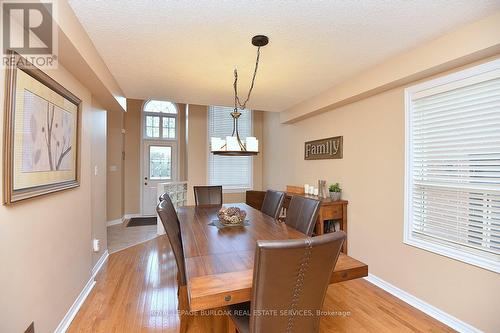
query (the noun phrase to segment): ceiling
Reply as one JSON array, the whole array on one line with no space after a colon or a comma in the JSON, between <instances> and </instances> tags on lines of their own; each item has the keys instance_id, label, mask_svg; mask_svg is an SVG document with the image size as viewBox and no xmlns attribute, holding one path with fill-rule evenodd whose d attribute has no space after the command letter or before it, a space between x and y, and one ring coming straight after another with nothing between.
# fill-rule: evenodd
<instances>
[{"instance_id":1,"label":"ceiling","mask_svg":"<svg viewBox=\"0 0 500 333\"><path fill-rule=\"evenodd\" d=\"M241 96L246 96L256 56L256 49L250 42L252 35L265 34L270 37L270 44L261 50L261 62L249 108L278 112L317 94L380 62L485 16L500 8L500 0L401 0L383 1L315 0L273 1L269 0L195 1L69 0L70 4L127 98L153 98L185 103L212 105L232 105L233 67L238 67Z\"/></svg>"}]
</instances>

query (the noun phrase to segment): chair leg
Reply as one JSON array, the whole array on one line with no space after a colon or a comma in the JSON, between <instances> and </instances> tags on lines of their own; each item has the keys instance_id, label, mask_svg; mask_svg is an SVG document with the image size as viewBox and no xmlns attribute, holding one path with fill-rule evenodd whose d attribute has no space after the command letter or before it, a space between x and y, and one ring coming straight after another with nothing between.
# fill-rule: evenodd
<instances>
[{"instance_id":1,"label":"chair leg","mask_svg":"<svg viewBox=\"0 0 500 333\"><path fill-rule=\"evenodd\" d=\"M180 312L180 333L186 333L187 331L188 325L189 319L190 321L188 302L187 287L185 286L179 286L178 291L178 309Z\"/></svg>"},{"instance_id":2,"label":"chair leg","mask_svg":"<svg viewBox=\"0 0 500 333\"><path fill-rule=\"evenodd\" d=\"M227 332L230 333L236 333L238 332L235 325L234 324L233 320L230 318L227 319L228 325L228 327Z\"/></svg>"}]
</instances>

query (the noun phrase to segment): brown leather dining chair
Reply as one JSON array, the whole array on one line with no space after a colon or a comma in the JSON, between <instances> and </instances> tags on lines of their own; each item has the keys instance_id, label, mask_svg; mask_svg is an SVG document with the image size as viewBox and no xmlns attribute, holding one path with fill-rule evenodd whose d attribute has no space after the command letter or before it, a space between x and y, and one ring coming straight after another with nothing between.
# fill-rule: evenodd
<instances>
[{"instance_id":1,"label":"brown leather dining chair","mask_svg":"<svg viewBox=\"0 0 500 333\"><path fill-rule=\"evenodd\" d=\"M322 308L330 278L338 258L342 244L346 236L344 232L335 232L312 238L287 240L258 241L256 247L251 301L229 306L230 312L229 332L234 333L235 329L240 333L279 332L300 333L305 332L312 333L319 332L320 317L318 313Z\"/></svg>"},{"instance_id":2,"label":"brown leather dining chair","mask_svg":"<svg viewBox=\"0 0 500 333\"><path fill-rule=\"evenodd\" d=\"M222 186L194 186L195 204L198 205L222 205L223 201L222 190Z\"/></svg>"},{"instance_id":3,"label":"brown leather dining chair","mask_svg":"<svg viewBox=\"0 0 500 333\"><path fill-rule=\"evenodd\" d=\"M309 236L311 236L314 230L315 225L319 211L320 201L304 197L298 195L294 195L291 199L289 206L286 213L285 223L290 226L299 231Z\"/></svg>"},{"instance_id":4,"label":"brown leather dining chair","mask_svg":"<svg viewBox=\"0 0 500 333\"><path fill-rule=\"evenodd\" d=\"M161 202L166 199L167 196L169 199L169 194L166 192L164 193L161 195L160 194L159 201L160 202Z\"/></svg>"},{"instance_id":5,"label":"brown leather dining chair","mask_svg":"<svg viewBox=\"0 0 500 333\"><path fill-rule=\"evenodd\" d=\"M186 280L186 274L184 260L184 255L180 230L180 225L176 211L168 194L166 193L160 196L160 202L156 209L164 227L166 232L174 255L178 270L177 278L178 282L179 310L184 312L188 310L188 304ZM188 317L184 316L181 316L180 332L185 332L187 329L187 321Z\"/></svg>"},{"instance_id":6,"label":"brown leather dining chair","mask_svg":"<svg viewBox=\"0 0 500 333\"><path fill-rule=\"evenodd\" d=\"M267 215L276 219L278 218L281 210L285 195L284 192L277 191L271 190L267 190L264 199L261 209L262 212Z\"/></svg>"}]
</instances>

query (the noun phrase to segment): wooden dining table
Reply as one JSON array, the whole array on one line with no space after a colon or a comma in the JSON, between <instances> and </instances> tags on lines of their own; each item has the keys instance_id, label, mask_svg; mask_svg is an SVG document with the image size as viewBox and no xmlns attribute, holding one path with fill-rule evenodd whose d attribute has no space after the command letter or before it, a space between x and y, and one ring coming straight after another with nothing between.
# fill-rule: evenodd
<instances>
[{"instance_id":1,"label":"wooden dining table","mask_svg":"<svg viewBox=\"0 0 500 333\"><path fill-rule=\"evenodd\" d=\"M187 206L178 208L178 216L180 223L187 279L187 289L190 311L208 310L219 308L232 304L250 301L252 285L255 247L257 240L277 240L305 238L306 235L243 203L223 205L239 207L247 212L248 225L244 226L219 228L211 223L217 219L217 213L222 206ZM368 276L368 265L341 253L331 277L331 283L339 282Z\"/></svg>"}]
</instances>

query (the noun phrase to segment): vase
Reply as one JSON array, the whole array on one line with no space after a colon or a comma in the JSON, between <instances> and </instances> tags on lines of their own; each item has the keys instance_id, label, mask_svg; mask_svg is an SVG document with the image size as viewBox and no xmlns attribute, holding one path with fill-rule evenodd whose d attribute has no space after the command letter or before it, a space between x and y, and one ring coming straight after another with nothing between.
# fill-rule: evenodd
<instances>
[{"instance_id":1,"label":"vase","mask_svg":"<svg viewBox=\"0 0 500 333\"><path fill-rule=\"evenodd\" d=\"M332 201L336 201L340 200L341 196L341 192L331 192L330 190L329 194Z\"/></svg>"}]
</instances>

